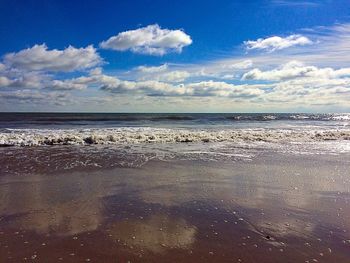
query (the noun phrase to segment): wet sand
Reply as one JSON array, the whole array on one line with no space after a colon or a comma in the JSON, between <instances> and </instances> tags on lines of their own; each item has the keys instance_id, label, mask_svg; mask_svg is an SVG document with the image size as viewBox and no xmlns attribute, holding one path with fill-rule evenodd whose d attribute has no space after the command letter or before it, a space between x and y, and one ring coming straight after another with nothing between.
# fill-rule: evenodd
<instances>
[{"instance_id":1,"label":"wet sand","mask_svg":"<svg viewBox=\"0 0 350 263\"><path fill-rule=\"evenodd\" d=\"M0 262L199 262L338 262L350 262L350 179L349 175L350 159L348 155L299 155L270 153L250 161L232 162L210 162L174 160L164 161L151 161L139 167L98 169L50 173L47 169L37 172L11 174L11 170L0 175Z\"/></svg>"}]
</instances>

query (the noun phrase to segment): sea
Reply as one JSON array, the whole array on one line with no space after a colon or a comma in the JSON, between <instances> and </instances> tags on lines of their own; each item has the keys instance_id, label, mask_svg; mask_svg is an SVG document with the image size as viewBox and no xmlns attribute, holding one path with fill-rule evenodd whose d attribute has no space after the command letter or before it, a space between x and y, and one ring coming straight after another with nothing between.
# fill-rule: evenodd
<instances>
[{"instance_id":1,"label":"sea","mask_svg":"<svg viewBox=\"0 0 350 263\"><path fill-rule=\"evenodd\" d=\"M188 160L219 161L248 161L258 156L269 152L303 154L333 154L338 155L350 152L350 114L337 114L247 113L243 114L219 113L208 114L200 113L196 114L190 113L120 113L0 113L0 143L2 155L1 160L5 162L4 158L11 160L15 159L21 163L23 168L27 162L36 167L47 166L50 170L74 169L88 167L101 168L115 166L139 166L152 159L166 160L175 158ZM0 171L7 171L12 169L3 167ZM53 150L56 157L50 159Z\"/></svg>"}]
</instances>

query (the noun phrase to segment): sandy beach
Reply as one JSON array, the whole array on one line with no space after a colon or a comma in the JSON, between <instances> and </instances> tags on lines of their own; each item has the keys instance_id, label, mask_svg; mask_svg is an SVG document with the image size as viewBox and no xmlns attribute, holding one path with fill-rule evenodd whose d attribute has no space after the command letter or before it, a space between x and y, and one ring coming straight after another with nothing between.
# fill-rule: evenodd
<instances>
[{"instance_id":1,"label":"sandy beach","mask_svg":"<svg viewBox=\"0 0 350 263\"><path fill-rule=\"evenodd\" d=\"M79 168L68 171L60 170L53 173L42 168L33 172L17 171L15 175L3 170L0 179L0 262L208 262L349 262L350 233L349 182L348 176L349 155L310 155L266 152L261 157L250 160L225 161L167 160L152 160L137 167L118 167L102 169ZM54 155L55 151L49 147L41 150L47 155ZM2 158L2 167L7 164ZM2 148L2 152L11 150Z\"/></svg>"}]
</instances>

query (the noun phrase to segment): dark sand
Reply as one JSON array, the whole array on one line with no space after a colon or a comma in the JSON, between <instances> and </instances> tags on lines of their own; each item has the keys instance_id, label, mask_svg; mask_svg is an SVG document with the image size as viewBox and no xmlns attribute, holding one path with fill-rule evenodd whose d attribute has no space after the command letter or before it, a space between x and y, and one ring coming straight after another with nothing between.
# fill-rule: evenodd
<instances>
[{"instance_id":1,"label":"dark sand","mask_svg":"<svg viewBox=\"0 0 350 263\"><path fill-rule=\"evenodd\" d=\"M11 174L11 170L1 174L0 181L0 262L225 262L328 262L335 263L350 262L350 197L349 156L289 155L279 155L270 153L253 160L233 163L188 161L152 161L138 168L115 168L51 173L46 170L24 174ZM3 167L12 165L2 163Z\"/></svg>"}]
</instances>

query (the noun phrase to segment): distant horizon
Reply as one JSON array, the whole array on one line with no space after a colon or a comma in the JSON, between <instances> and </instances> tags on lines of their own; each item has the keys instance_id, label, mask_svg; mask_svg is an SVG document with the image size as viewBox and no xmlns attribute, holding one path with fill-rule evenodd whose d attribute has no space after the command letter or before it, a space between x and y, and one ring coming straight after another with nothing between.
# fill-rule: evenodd
<instances>
[{"instance_id":1,"label":"distant horizon","mask_svg":"<svg viewBox=\"0 0 350 263\"><path fill-rule=\"evenodd\" d=\"M0 114L12 114L10 113L16 114L20 114L25 113L29 114L33 113L52 114L350 114L350 112L82 112L84 111L78 112L70 112L58 111L54 112L42 111L34 111L30 112L26 111L19 112L21 111L13 112L8 112L2 111L4 112L0 112Z\"/></svg>"}]
</instances>

